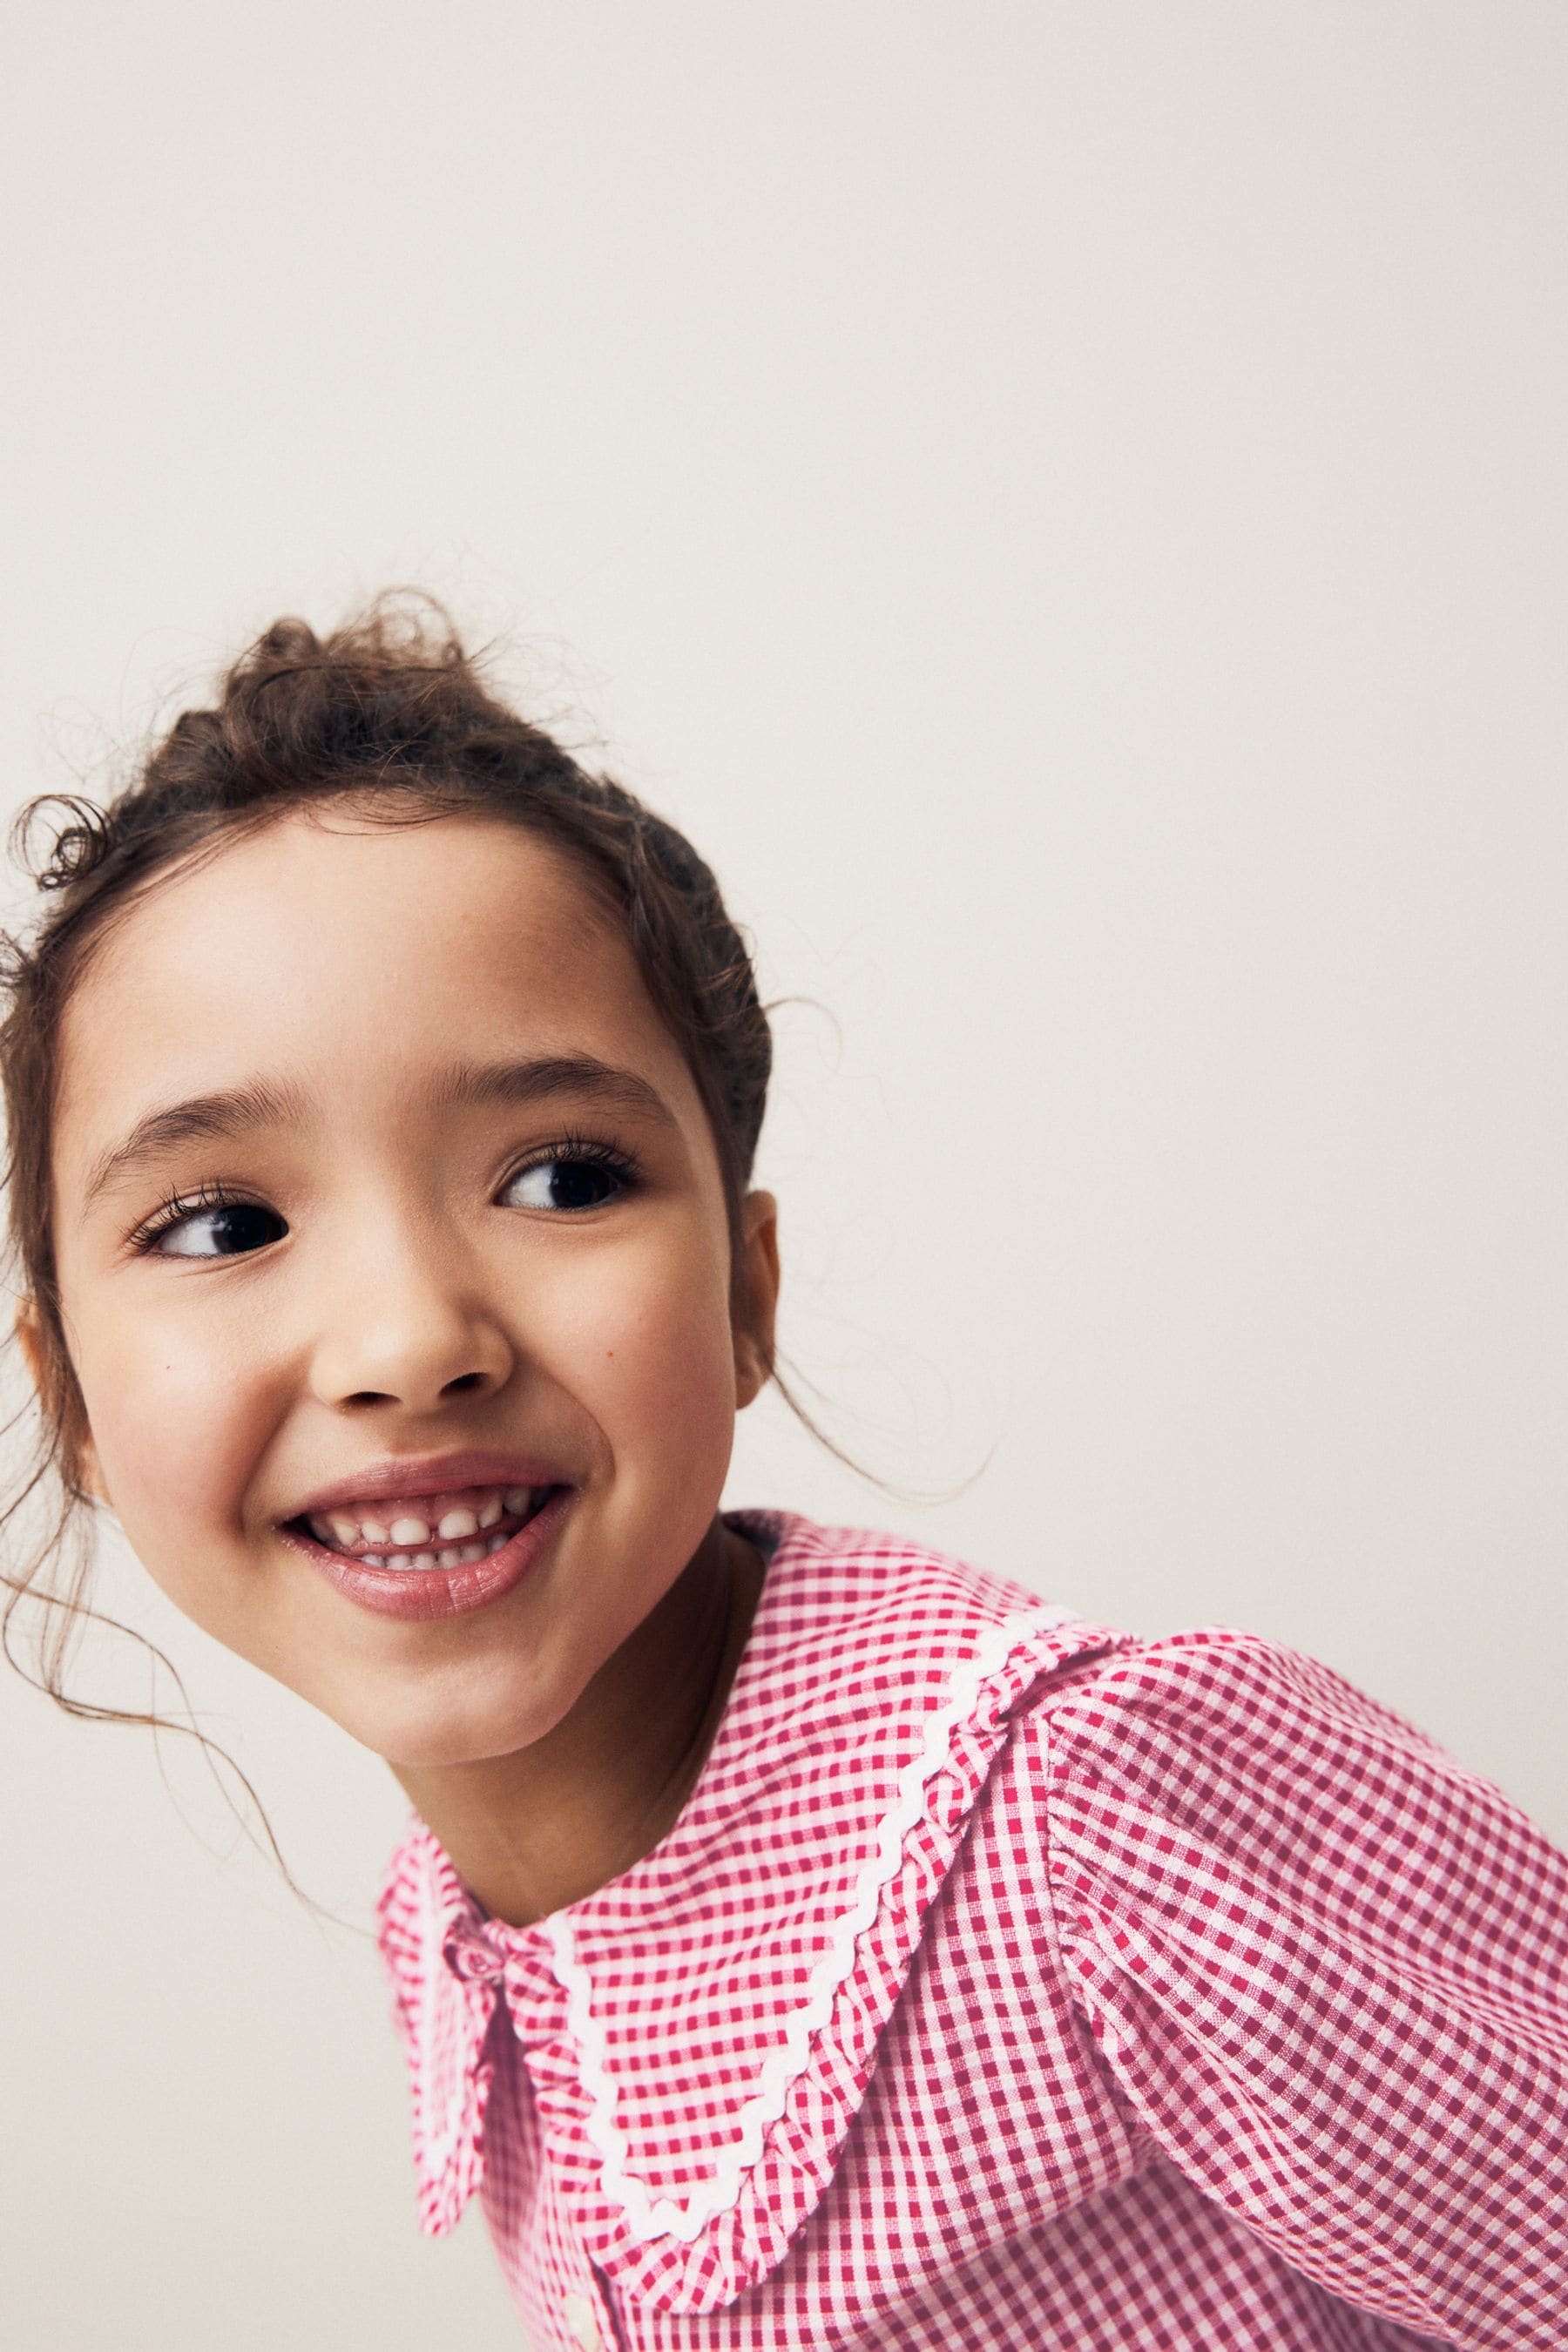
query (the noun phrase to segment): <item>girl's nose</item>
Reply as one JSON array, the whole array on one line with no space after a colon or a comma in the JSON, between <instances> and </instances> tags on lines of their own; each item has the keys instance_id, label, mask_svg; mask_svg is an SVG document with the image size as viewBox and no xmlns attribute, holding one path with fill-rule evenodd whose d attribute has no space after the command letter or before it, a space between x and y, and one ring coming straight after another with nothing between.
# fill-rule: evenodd
<instances>
[{"instance_id":1,"label":"girl's nose","mask_svg":"<svg viewBox=\"0 0 1568 2352\"><path fill-rule=\"evenodd\" d=\"M458 1393L485 1394L503 1384L512 1370L515 1349L473 1270L444 1271L409 1252L342 1269L339 1279L322 1282L310 1382L320 1400L331 1405L395 1402L413 1414L436 1409Z\"/></svg>"}]
</instances>

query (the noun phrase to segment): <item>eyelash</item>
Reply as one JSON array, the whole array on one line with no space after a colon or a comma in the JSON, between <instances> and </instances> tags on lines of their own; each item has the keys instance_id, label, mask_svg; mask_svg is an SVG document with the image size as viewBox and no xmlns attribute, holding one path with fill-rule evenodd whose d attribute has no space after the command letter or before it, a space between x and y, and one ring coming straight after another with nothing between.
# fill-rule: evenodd
<instances>
[{"instance_id":1,"label":"eyelash","mask_svg":"<svg viewBox=\"0 0 1568 2352\"><path fill-rule=\"evenodd\" d=\"M593 1164L615 1177L624 1192L637 1191L641 1181L640 1169L628 1153L601 1139L569 1132L527 1154L510 1169L500 1188L503 1192L527 1171L557 1160ZM194 1192L170 1194L129 1237L128 1247L136 1254L149 1254L162 1235L187 1218L208 1211L264 1205L229 1189L219 1180L204 1181ZM570 1215L583 1213L568 1211L555 1213Z\"/></svg>"},{"instance_id":2,"label":"eyelash","mask_svg":"<svg viewBox=\"0 0 1568 2352\"><path fill-rule=\"evenodd\" d=\"M161 1235L184 1218L208 1210L258 1205L229 1191L220 1181L205 1181L193 1192L170 1194L152 1215L129 1236L128 1246L138 1253L147 1251Z\"/></svg>"}]
</instances>

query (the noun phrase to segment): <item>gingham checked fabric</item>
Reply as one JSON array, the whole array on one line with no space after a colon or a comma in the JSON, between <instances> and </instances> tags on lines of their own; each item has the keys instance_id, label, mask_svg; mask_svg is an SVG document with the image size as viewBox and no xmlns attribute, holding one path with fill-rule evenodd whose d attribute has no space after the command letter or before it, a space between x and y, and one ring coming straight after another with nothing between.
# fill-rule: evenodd
<instances>
[{"instance_id":1,"label":"gingham checked fabric","mask_svg":"<svg viewBox=\"0 0 1568 2352\"><path fill-rule=\"evenodd\" d=\"M769 1558L761 1601L716 1738L678 1823L647 1855L597 1892L522 1929L488 1916L416 1816L379 1895L382 1944L411 2065L420 2220L432 2235L450 2230L476 2189L533 2352L786 2352L797 2347L1045 2347L1056 2352L1353 2352L1437 2344L1483 2352L1564 2352L1568 2345L1568 1861L1502 1793L1322 1664L1246 1633L1209 1628L1144 1642L897 1538L756 1511L731 1517Z\"/></svg>"}]
</instances>

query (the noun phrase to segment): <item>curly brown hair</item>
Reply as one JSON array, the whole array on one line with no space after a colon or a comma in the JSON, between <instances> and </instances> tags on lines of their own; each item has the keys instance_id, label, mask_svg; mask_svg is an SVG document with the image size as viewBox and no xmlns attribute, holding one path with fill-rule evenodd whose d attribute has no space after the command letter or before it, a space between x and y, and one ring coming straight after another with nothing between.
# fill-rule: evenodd
<instances>
[{"instance_id":1,"label":"curly brown hair","mask_svg":"<svg viewBox=\"0 0 1568 2352\"><path fill-rule=\"evenodd\" d=\"M26 1674L11 1645L11 1618L25 1597L45 1609L35 1684L70 1714L188 1730L256 1795L242 1772L194 1726L69 1697L63 1680L74 1632L89 1618L145 1639L86 1606L93 1549L82 1471L87 1414L61 1321L52 1228L51 1151L59 1031L66 1003L118 921L153 887L287 814L329 802L390 826L479 813L516 824L564 852L624 928L653 1003L690 1069L714 1137L730 1226L737 1318L747 1321L740 1218L763 1117L772 1061L771 1034L747 950L709 868L683 835L614 780L586 772L552 736L497 699L441 607L426 596L384 596L323 638L298 618L278 620L228 669L213 707L184 710L153 749L133 782L101 806L79 795L46 793L26 803L11 830L10 855L54 900L26 939L0 932L0 983L9 1002L0 1030L9 1239L42 1425L42 1450L25 1485L0 1515L0 1528L53 1471L59 1507L53 1530L28 1568L0 1570L8 1591L0 1627L5 1657ZM28 857L33 827L51 803L66 811L41 866ZM40 1580L76 1539L75 1568L56 1590ZM182 1692L178 1670L148 1642Z\"/></svg>"}]
</instances>

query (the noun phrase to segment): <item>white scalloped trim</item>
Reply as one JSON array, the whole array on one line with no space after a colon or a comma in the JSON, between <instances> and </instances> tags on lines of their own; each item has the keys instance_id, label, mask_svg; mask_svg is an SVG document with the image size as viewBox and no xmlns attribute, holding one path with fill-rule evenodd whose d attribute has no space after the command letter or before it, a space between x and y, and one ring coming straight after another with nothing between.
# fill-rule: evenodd
<instances>
[{"instance_id":1,"label":"white scalloped trim","mask_svg":"<svg viewBox=\"0 0 1568 2352\"><path fill-rule=\"evenodd\" d=\"M947 1759L953 1727L971 1711L981 1685L1026 1638L1077 1616L1068 1607L1048 1607L1011 1615L992 1626L974 1655L955 1667L942 1703L928 1716L921 1749L901 1773L894 1801L879 1825L878 1845L859 1874L853 1900L834 1923L829 1947L812 1970L805 1997L785 2022L782 2042L762 2067L757 2089L742 2106L738 2134L719 2155L714 2174L682 2205L669 2199L652 2200L647 2188L626 2170L627 2139L616 2121L616 2086L607 2069L604 2032L592 2011L592 1976L577 1957L569 1921L562 1912L544 1920L558 1978L567 1995L568 2021L579 2050L582 2078L592 2097L586 2133L601 2160L605 2190L621 2204L638 2242L670 2235L689 2244L715 2215L735 2204L743 2174L759 2159L765 2133L783 2114L790 2088L807 2063L812 2035L828 2023L838 1990L853 1966L857 1940L877 1916L882 1888L900 1864L904 1840L922 1809L924 1786Z\"/></svg>"}]
</instances>

